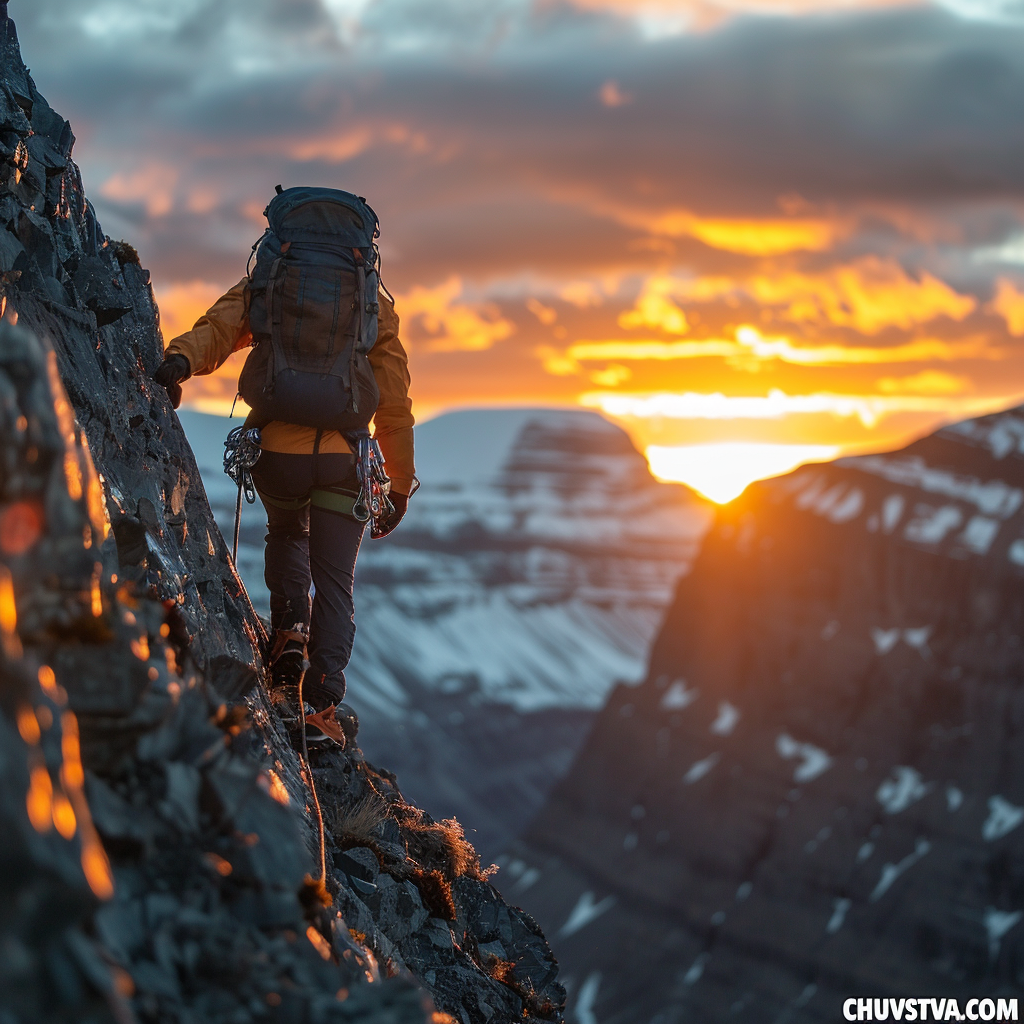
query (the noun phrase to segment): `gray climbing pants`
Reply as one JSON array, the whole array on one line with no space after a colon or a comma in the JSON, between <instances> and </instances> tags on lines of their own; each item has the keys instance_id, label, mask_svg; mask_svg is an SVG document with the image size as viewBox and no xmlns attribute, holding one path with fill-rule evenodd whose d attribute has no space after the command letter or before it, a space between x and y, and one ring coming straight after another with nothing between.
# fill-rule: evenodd
<instances>
[{"instance_id":1,"label":"gray climbing pants","mask_svg":"<svg viewBox=\"0 0 1024 1024\"><path fill-rule=\"evenodd\" d=\"M308 455L264 451L253 469L253 480L267 512L268 527L265 557L265 580L270 592L272 628L279 630L301 625L309 630L308 656L310 664L303 687L305 700L318 708L342 700L346 691L345 670L350 660L355 633L353 596L354 570L364 526L346 513L357 490L353 456L335 453Z\"/></svg>"}]
</instances>

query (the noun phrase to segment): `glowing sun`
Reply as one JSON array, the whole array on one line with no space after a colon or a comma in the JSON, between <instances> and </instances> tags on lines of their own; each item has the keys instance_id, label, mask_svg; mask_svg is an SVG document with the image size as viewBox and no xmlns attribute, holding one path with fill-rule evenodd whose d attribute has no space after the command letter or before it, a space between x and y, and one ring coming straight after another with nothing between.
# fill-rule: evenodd
<instances>
[{"instance_id":1,"label":"glowing sun","mask_svg":"<svg viewBox=\"0 0 1024 1024\"><path fill-rule=\"evenodd\" d=\"M718 504L724 504L739 496L751 482L787 473L803 463L826 461L836 457L841 449L835 446L760 443L750 442L725 442L712 444L671 447L650 445L645 451L653 475L663 481L682 482Z\"/></svg>"}]
</instances>

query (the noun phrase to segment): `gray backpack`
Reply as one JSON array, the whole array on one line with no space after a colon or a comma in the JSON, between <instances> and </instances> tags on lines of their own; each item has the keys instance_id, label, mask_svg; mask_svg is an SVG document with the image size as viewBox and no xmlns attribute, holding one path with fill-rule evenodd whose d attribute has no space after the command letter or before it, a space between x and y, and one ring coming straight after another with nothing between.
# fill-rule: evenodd
<instances>
[{"instance_id":1,"label":"gray backpack","mask_svg":"<svg viewBox=\"0 0 1024 1024\"><path fill-rule=\"evenodd\" d=\"M374 240L379 236L378 217L363 199L347 192L328 188L298 187L285 190L279 190L264 212L270 226L253 248L255 261L249 276L249 318L254 345L239 376L239 394L254 410L250 422L261 426L273 420L346 432L364 432L376 410L380 395L367 356L377 339L378 321L379 254Z\"/></svg>"}]
</instances>

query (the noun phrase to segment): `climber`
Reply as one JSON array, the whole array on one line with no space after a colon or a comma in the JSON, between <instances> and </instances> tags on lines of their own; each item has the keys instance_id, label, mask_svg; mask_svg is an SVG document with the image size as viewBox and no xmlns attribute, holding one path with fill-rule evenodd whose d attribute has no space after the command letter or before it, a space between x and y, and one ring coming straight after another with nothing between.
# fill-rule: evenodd
<instances>
[{"instance_id":1,"label":"climber","mask_svg":"<svg viewBox=\"0 0 1024 1024\"><path fill-rule=\"evenodd\" d=\"M359 487L353 454L372 419L389 478L391 510L373 523L372 537L386 537L402 519L415 486L409 371L393 301L380 282L377 217L361 198L337 189L279 188L265 212L270 226L254 248L251 272L223 296L187 332L171 340L153 379L167 390L175 409L181 401L181 384L192 375L212 373L234 352L253 345L239 378L239 394L251 407L245 426L259 427L261 452L251 475L268 517L264 575L270 593L273 636L270 652L272 698L289 725L302 718L297 692L301 678L308 741L345 743L357 727L353 711L340 703L346 692L345 672L354 642L353 573L364 526L352 513Z\"/></svg>"}]
</instances>

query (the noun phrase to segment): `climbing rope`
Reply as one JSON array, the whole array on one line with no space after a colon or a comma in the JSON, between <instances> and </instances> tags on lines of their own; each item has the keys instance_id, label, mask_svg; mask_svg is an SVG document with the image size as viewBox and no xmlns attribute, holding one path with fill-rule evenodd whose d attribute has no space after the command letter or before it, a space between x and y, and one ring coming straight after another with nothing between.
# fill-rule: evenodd
<instances>
[{"instance_id":1,"label":"climbing rope","mask_svg":"<svg viewBox=\"0 0 1024 1024\"><path fill-rule=\"evenodd\" d=\"M239 539L242 500L243 492L247 503L252 504L256 501L256 492L251 473L261 454L261 440L259 428L245 428L244 424L232 429L225 440L225 449L223 463L224 472L234 481L238 488L235 511L232 551L232 561L236 562Z\"/></svg>"},{"instance_id":2,"label":"climbing rope","mask_svg":"<svg viewBox=\"0 0 1024 1024\"><path fill-rule=\"evenodd\" d=\"M224 472L234 481L238 488L235 511L232 551L232 561L236 562L239 537L243 493L247 503L252 504L257 499L251 471L261 456L261 436L258 428L245 428L244 424L232 429L226 437L223 463ZM384 515L394 508L385 496L391 484L383 470L383 461L376 443L367 437L368 449L359 451L365 458L365 479L372 481L366 489L368 496L365 503L369 510L363 520L375 514L372 510L377 509L377 515ZM308 665L305 661L298 685L298 701L301 719L302 752L300 756L300 766L312 796L318 823L320 858L320 882L326 880L326 849L324 820L312 770L309 763L305 703L303 697L303 684Z\"/></svg>"},{"instance_id":3,"label":"climbing rope","mask_svg":"<svg viewBox=\"0 0 1024 1024\"><path fill-rule=\"evenodd\" d=\"M303 696L303 684L309 662L304 662L298 685L298 701L301 719L302 754L300 760L313 800L318 822L320 858L320 870L319 881L326 882L326 874L325 827L320 803L308 757L307 730L305 704Z\"/></svg>"}]
</instances>

